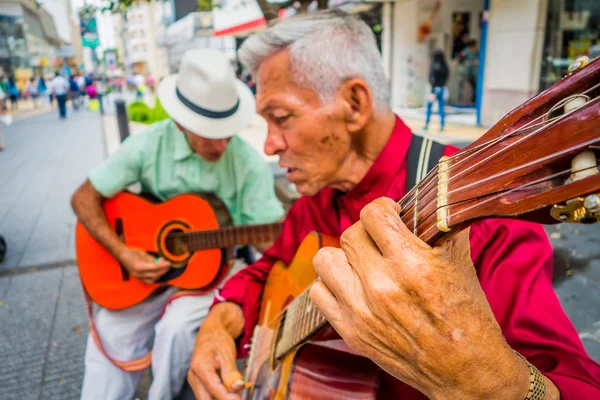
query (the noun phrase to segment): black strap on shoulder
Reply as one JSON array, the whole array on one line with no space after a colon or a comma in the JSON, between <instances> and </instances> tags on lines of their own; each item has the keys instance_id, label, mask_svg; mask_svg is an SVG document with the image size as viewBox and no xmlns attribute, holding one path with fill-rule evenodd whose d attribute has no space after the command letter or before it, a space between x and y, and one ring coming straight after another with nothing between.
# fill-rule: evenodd
<instances>
[{"instance_id":1,"label":"black strap on shoulder","mask_svg":"<svg viewBox=\"0 0 600 400\"><path fill-rule=\"evenodd\" d=\"M429 171L435 167L444 153L445 145L424 137L413 134L408 151L407 160L407 192L411 190L419 182L426 176Z\"/></svg>"}]
</instances>

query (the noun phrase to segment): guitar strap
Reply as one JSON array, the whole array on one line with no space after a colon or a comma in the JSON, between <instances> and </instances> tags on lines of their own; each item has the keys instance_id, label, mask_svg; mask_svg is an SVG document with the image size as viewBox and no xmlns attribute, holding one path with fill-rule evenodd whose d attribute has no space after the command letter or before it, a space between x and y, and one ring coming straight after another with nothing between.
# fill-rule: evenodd
<instances>
[{"instance_id":1,"label":"guitar strap","mask_svg":"<svg viewBox=\"0 0 600 400\"><path fill-rule=\"evenodd\" d=\"M111 357L104 348L97 329L94 322L93 313L93 301L85 289L82 284L84 298L86 302L89 320L90 332L95 343L100 352L115 366L125 372L129 372L129 373L141 371L150 366L152 361L151 351L133 360L125 361L121 361ZM160 317L162 317L167 307L170 303L178 298L188 296L195 296L205 294L213 289L202 291L181 290L173 294L165 304L162 309Z\"/></svg>"},{"instance_id":2,"label":"guitar strap","mask_svg":"<svg viewBox=\"0 0 600 400\"><path fill-rule=\"evenodd\" d=\"M436 166L443 155L446 146L442 144L427 138L413 134L408 150L407 161L407 193L419 183L427 174L431 170Z\"/></svg>"}]
</instances>

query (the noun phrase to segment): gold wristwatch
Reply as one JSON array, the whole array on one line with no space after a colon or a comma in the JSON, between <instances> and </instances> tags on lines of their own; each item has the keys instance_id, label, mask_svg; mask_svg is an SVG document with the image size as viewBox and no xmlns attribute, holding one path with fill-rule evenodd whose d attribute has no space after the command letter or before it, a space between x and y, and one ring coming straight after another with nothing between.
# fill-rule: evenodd
<instances>
[{"instance_id":1,"label":"gold wristwatch","mask_svg":"<svg viewBox=\"0 0 600 400\"><path fill-rule=\"evenodd\" d=\"M546 387L544 377L537 368L533 365L523 356L519 353L515 351L516 354L527 364L530 374L530 383L528 392L524 400L545 400L545 395Z\"/></svg>"}]
</instances>

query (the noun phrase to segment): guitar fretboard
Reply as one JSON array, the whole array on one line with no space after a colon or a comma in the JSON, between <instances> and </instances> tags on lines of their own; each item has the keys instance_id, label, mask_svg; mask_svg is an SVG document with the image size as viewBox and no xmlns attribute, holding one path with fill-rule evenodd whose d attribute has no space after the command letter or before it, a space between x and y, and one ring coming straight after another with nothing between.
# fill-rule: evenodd
<instances>
[{"instance_id":1,"label":"guitar fretboard","mask_svg":"<svg viewBox=\"0 0 600 400\"><path fill-rule=\"evenodd\" d=\"M242 245L274 241L281 232L282 228L282 223L278 222L264 225L253 225L226 227L215 230L209 230L196 232L192 232L181 235L181 237L185 242L189 251L196 251L201 250L231 247L235 245Z\"/></svg>"},{"instance_id":2,"label":"guitar fretboard","mask_svg":"<svg viewBox=\"0 0 600 400\"><path fill-rule=\"evenodd\" d=\"M292 302L288 305L282 321L283 328L281 329L276 348L276 358L286 353L306 338L326 320L325 318L313 303L309 295L309 290L307 289Z\"/></svg>"}]
</instances>

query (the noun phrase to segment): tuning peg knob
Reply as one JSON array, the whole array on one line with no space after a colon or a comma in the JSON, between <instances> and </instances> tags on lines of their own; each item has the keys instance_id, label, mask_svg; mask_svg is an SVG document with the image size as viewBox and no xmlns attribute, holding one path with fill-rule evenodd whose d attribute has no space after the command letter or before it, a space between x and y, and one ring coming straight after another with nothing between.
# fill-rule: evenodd
<instances>
[{"instance_id":1,"label":"tuning peg knob","mask_svg":"<svg viewBox=\"0 0 600 400\"><path fill-rule=\"evenodd\" d=\"M571 73L583 67L588 64L589 64L590 60L587 56L582 56L578 58L574 61L574 62L570 64L568 68L568 72Z\"/></svg>"}]
</instances>

